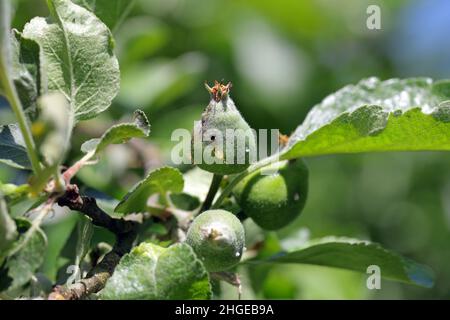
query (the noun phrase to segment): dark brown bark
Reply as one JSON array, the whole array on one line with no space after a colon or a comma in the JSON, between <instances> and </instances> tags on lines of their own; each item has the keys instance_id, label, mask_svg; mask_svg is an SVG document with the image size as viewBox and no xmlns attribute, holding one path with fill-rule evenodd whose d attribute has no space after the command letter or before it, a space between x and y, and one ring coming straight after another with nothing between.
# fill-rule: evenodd
<instances>
[{"instance_id":1,"label":"dark brown bark","mask_svg":"<svg viewBox=\"0 0 450 320\"><path fill-rule=\"evenodd\" d=\"M61 206L66 206L87 216L91 219L93 224L107 229L116 235L116 242L112 250L88 273L87 277L71 285L66 286L56 285L48 298L50 300L71 300L84 299L89 295L97 292L104 288L107 280L113 273L115 268L123 255L131 250L135 238L136 240L138 223L134 221L125 220L111 217L98 206L95 199L91 197L81 196L76 185L69 185L66 190L65 194L59 198L57 202Z\"/></svg>"}]
</instances>

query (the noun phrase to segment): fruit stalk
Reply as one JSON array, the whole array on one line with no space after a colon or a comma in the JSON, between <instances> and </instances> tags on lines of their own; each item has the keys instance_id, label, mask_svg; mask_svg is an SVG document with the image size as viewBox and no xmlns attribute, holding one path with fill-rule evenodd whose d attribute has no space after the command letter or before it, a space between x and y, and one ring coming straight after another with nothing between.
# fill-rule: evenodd
<instances>
[{"instance_id":1,"label":"fruit stalk","mask_svg":"<svg viewBox=\"0 0 450 320\"><path fill-rule=\"evenodd\" d=\"M223 190L220 195L217 199L212 206L212 209L218 209L221 204L231 193L236 185L243 179L248 175L262 168L271 164L279 161L280 154L277 153L269 157L263 159L252 165L244 171L237 175Z\"/></svg>"},{"instance_id":2,"label":"fruit stalk","mask_svg":"<svg viewBox=\"0 0 450 320\"><path fill-rule=\"evenodd\" d=\"M220 186L220 184L223 178L223 176L218 174L214 174L212 180L208 193L204 202L200 210L200 213L209 209L211 206L217 192Z\"/></svg>"}]
</instances>

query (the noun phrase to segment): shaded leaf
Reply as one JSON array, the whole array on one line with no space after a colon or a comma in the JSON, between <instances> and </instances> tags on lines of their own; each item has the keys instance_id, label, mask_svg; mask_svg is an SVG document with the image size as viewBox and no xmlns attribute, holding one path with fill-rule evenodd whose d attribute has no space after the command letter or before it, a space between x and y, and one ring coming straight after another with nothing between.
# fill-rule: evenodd
<instances>
[{"instance_id":1,"label":"shaded leaf","mask_svg":"<svg viewBox=\"0 0 450 320\"><path fill-rule=\"evenodd\" d=\"M22 135L16 125L10 124L12 125L0 126L0 162L19 168L29 168L30 164L27 155ZM0 4L0 91L2 91L2 86L13 81L8 76L12 74L13 64L11 42L10 24L11 22L11 10L10 1L1 1Z\"/></svg>"},{"instance_id":2,"label":"shaded leaf","mask_svg":"<svg viewBox=\"0 0 450 320\"><path fill-rule=\"evenodd\" d=\"M247 266L250 284L255 292L261 292L263 289L264 283L273 268L270 264L262 263L248 263ZM278 238L274 232L270 232L266 234L264 241L260 242L260 248L258 248L257 255L254 260L263 260L276 254L282 249L279 242Z\"/></svg>"},{"instance_id":3,"label":"shaded leaf","mask_svg":"<svg viewBox=\"0 0 450 320\"><path fill-rule=\"evenodd\" d=\"M10 1L2 1L0 8L0 80L2 88L0 88L2 92L7 98L18 121L21 133L25 134L25 139L20 139L26 143L27 155L30 160L34 172L39 172L39 161L36 153L35 152L33 142L29 130L26 117L24 113L22 104L20 101L19 96L14 85L14 72L13 63L11 45L11 41L12 39L10 31L11 13ZM21 167L25 167L21 164L14 161L16 158L11 159L9 155L3 156L0 155L0 158L7 161L2 161L10 165ZM14 145L12 152L16 151L19 149ZM6 152L9 150L2 150L1 154ZM10 148L12 143L7 143ZM17 157L17 154L13 154L13 157ZM19 140L15 138L12 140Z\"/></svg>"},{"instance_id":4,"label":"shaded leaf","mask_svg":"<svg viewBox=\"0 0 450 320\"><path fill-rule=\"evenodd\" d=\"M172 203L176 208L187 211L192 211L196 209L201 205L200 200L196 197L186 193L178 193L176 194L172 194L170 195L170 199Z\"/></svg>"},{"instance_id":5,"label":"shaded leaf","mask_svg":"<svg viewBox=\"0 0 450 320\"><path fill-rule=\"evenodd\" d=\"M115 212L123 213L142 212L146 211L148 198L152 195L156 194L160 194L164 199L168 192L179 193L183 190L184 182L183 177L179 170L171 167L163 167L150 172L146 178L142 180L133 187L118 204L115 209Z\"/></svg>"},{"instance_id":6,"label":"shaded leaf","mask_svg":"<svg viewBox=\"0 0 450 320\"><path fill-rule=\"evenodd\" d=\"M7 276L12 279L12 282L8 289L9 290L16 289L26 284L43 262L47 243L46 237L43 231L38 227L33 228L31 222L22 218L17 218L16 220L17 229L20 234L19 238L11 249L10 254L6 261L6 267L8 270Z\"/></svg>"},{"instance_id":7,"label":"shaded leaf","mask_svg":"<svg viewBox=\"0 0 450 320\"><path fill-rule=\"evenodd\" d=\"M10 166L23 169L26 168L30 168L30 163L27 154L22 134L16 124L9 124L11 125L0 126L0 162L4 163Z\"/></svg>"},{"instance_id":8,"label":"shaded leaf","mask_svg":"<svg viewBox=\"0 0 450 320\"><path fill-rule=\"evenodd\" d=\"M129 299L209 299L211 296L211 291L208 274L200 260L195 255L192 249L186 244L176 244L168 248L164 248L150 243L142 243L128 254L122 258L113 275L107 282L105 287L100 293L101 299L118 299L122 300Z\"/></svg>"},{"instance_id":9,"label":"shaded leaf","mask_svg":"<svg viewBox=\"0 0 450 320\"><path fill-rule=\"evenodd\" d=\"M79 5L84 7L92 12L104 22L109 28L113 32L118 28L124 19L130 12L136 0L73 0L73 2Z\"/></svg>"},{"instance_id":10,"label":"shaded leaf","mask_svg":"<svg viewBox=\"0 0 450 320\"><path fill-rule=\"evenodd\" d=\"M76 248L75 265L79 266L88 252L90 245L92 237L94 231L92 223L88 218L84 217L77 223L77 244Z\"/></svg>"},{"instance_id":11,"label":"shaded leaf","mask_svg":"<svg viewBox=\"0 0 450 320\"><path fill-rule=\"evenodd\" d=\"M61 265L67 262L74 263L75 248L70 256L68 258L64 253L63 248L67 245L75 246L77 242L77 239L71 239L71 234L75 232L77 223L83 216L76 213L67 213L63 219L57 223L46 224L43 228L48 240L48 245L41 270L41 271L56 284L56 277L57 271Z\"/></svg>"},{"instance_id":12,"label":"shaded leaf","mask_svg":"<svg viewBox=\"0 0 450 320\"><path fill-rule=\"evenodd\" d=\"M383 82L375 78L370 78L361 81L356 85L349 85L327 97L310 111L305 120L296 130L289 140L287 148L282 153L281 158L286 159L327 154L390 151L434 150L450 150L450 105L445 101L450 99L450 81L444 81L434 82L428 78L392 79Z\"/></svg>"},{"instance_id":13,"label":"shaded leaf","mask_svg":"<svg viewBox=\"0 0 450 320\"><path fill-rule=\"evenodd\" d=\"M21 34L17 30L13 30L11 37L12 51L12 72L11 76L17 91L20 100L21 100L24 110L34 112L36 108L36 102L38 95L39 62L39 46L35 41L23 38Z\"/></svg>"},{"instance_id":14,"label":"shaded leaf","mask_svg":"<svg viewBox=\"0 0 450 320\"><path fill-rule=\"evenodd\" d=\"M12 245L16 239L18 235L16 225L13 219L9 215L7 207L2 194L0 191L0 267L3 263L3 261Z\"/></svg>"},{"instance_id":15,"label":"shaded leaf","mask_svg":"<svg viewBox=\"0 0 450 320\"><path fill-rule=\"evenodd\" d=\"M104 150L108 145L113 144L120 144L126 142L132 138L147 137L150 132L150 125L146 116L144 112L140 110L136 110L134 113L134 123L124 123L116 125L110 128L103 134L101 138L93 139L87 141L81 146L81 150L86 153L94 151L94 155Z\"/></svg>"},{"instance_id":16,"label":"shaded leaf","mask_svg":"<svg viewBox=\"0 0 450 320\"><path fill-rule=\"evenodd\" d=\"M75 114L76 121L92 118L109 107L119 88L119 69L118 62L113 53L114 42L108 28L92 13L68 0L48 0L51 15L55 22L50 22L46 18L36 17L24 26L23 37L34 40L39 44L41 51L40 59L41 69L41 75L40 84L42 92L50 92L57 91L63 93L70 103L71 108Z\"/></svg>"},{"instance_id":17,"label":"shaded leaf","mask_svg":"<svg viewBox=\"0 0 450 320\"><path fill-rule=\"evenodd\" d=\"M249 263L285 263L308 264L332 267L356 271L366 274L368 266L375 265L381 269L381 277L392 280L425 287L432 287L434 282L434 276L432 271L426 266L419 264L396 253L387 250L375 243L354 239L330 237L320 239L312 240L295 250L283 251L264 259L253 259L246 262Z\"/></svg>"}]
</instances>

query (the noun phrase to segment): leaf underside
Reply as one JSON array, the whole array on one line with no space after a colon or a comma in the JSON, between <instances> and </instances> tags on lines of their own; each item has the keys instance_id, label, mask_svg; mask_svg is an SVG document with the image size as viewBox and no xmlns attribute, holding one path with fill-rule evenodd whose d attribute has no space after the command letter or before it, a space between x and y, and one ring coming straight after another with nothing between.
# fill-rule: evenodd
<instances>
[{"instance_id":1,"label":"leaf underside","mask_svg":"<svg viewBox=\"0 0 450 320\"><path fill-rule=\"evenodd\" d=\"M140 110L136 110L134 113L134 123L122 123L114 126L108 129L100 138L88 140L81 146L81 150L86 153L92 151L97 154L104 150L108 145L113 144L120 144L126 142L132 138L140 138L147 137L150 132L150 125L146 116L144 112Z\"/></svg>"}]
</instances>

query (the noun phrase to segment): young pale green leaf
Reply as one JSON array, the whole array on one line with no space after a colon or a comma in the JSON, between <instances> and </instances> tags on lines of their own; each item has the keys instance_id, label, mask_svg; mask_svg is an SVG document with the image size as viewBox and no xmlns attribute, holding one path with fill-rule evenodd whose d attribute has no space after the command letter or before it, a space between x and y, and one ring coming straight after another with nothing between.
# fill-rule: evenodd
<instances>
[{"instance_id":1,"label":"young pale green leaf","mask_svg":"<svg viewBox=\"0 0 450 320\"><path fill-rule=\"evenodd\" d=\"M13 219L9 215L7 207L2 194L0 191L0 267L3 263L3 261L7 254L13 243L16 239L18 235L16 225Z\"/></svg>"},{"instance_id":2,"label":"young pale green leaf","mask_svg":"<svg viewBox=\"0 0 450 320\"><path fill-rule=\"evenodd\" d=\"M136 0L73 0L73 2L79 5L84 7L92 12L104 22L109 28L113 32L115 32L123 21L125 17L129 14Z\"/></svg>"},{"instance_id":3,"label":"young pale green leaf","mask_svg":"<svg viewBox=\"0 0 450 320\"><path fill-rule=\"evenodd\" d=\"M10 183L5 184L0 181L0 194L3 194L3 196L7 196L10 198L14 198L19 197L25 195L29 192L29 184L24 184L18 185Z\"/></svg>"},{"instance_id":4,"label":"young pale green leaf","mask_svg":"<svg viewBox=\"0 0 450 320\"><path fill-rule=\"evenodd\" d=\"M22 169L30 168L30 163L27 154L22 134L16 124L9 124L11 125L0 126L0 162L8 165L14 167Z\"/></svg>"},{"instance_id":5,"label":"young pale green leaf","mask_svg":"<svg viewBox=\"0 0 450 320\"><path fill-rule=\"evenodd\" d=\"M176 244L169 247L165 248L149 243L142 243L128 254L122 258L113 275L107 282L105 287L100 293L100 298L105 299L116 299L120 300L137 299L143 299L147 300L154 299L209 299L211 296L211 289L208 274L200 260L196 256L191 247L186 244Z\"/></svg>"},{"instance_id":6,"label":"young pale green leaf","mask_svg":"<svg viewBox=\"0 0 450 320\"><path fill-rule=\"evenodd\" d=\"M392 151L437 150L450 150L450 104L446 101L450 100L450 80L435 82L427 78L395 79L381 81L376 78L370 78L361 81L356 85L349 85L325 98L321 103L312 108L305 120L296 130L289 140L288 145L282 152L281 159L288 159L329 154Z\"/></svg>"},{"instance_id":7,"label":"young pale green leaf","mask_svg":"<svg viewBox=\"0 0 450 320\"><path fill-rule=\"evenodd\" d=\"M123 198L116 207L114 211L120 213L124 213L143 212L147 210L147 203L150 196L156 194L160 195L164 200L168 192L177 193L183 192L184 182L182 174L178 169L170 167L162 167L150 172L147 177L136 184Z\"/></svg>"},{"instance_id":8,"label":"young pale green leaf","mask_svg":"<svg viewBox=\"0 0 450 320\"><path fill-rule=\"evenodd\" d=\"M81 146L81 150L86 153L90 152L94 152L94 155L99 153L105 149L108 145L113 144L119 144L124 143L133 138L147 137L150 132L150 125L146 116L144 112L140 110L136 110L134 113L134 123L124 123L113 126L104 133L101 138L93 139L87 141Z\"/></svg>"},{"instance_id":9,"label":"young pale green leaf","mask_svg":"<svg viewBox=\"0 0 450 320\"><path fill-rule=\"evenodd\" d=\"M372 265L377 265L380 269L381 277L392 280L425 287L432 287L434 282L434 276L432 271L428 267L415 262L383 248L379 245L371 242L354 239L330 237L320 239L312 240L295 250L283 251L264 259L257 260L253 259L244 263L283 263L306 264L325 266L351 270L363 273L367 273L367 268Z\"/></svg>"},{"instance_id":10,"label":"young pale green leaf","mask_svg":"<svg viewBox=\"0 0 450 320\"><path fill-rule=\"evenodd\" d=\"M38 101L39 111L39 117L33 125L32 130L37 141L40 141L40 151L44 158L47 165L51 166L60 164L65 158L65 156L70 147L70 141L74 120L73 113L67 100L63 94L58 92L54 92L41 96Z\"/></svg>"},{"instance_id":11,"label":"young pale green leaf","mask_svg":"<svg viewBox=\"0 0 450 320\"><path fill-rule=\"evenodd\" d=\"M41 73L40 86L41 92L50 92L57 91L63 93L70 103L71 108L75 114L76 121L92 118L109 107L119 88L119 67L118 62L113 52L114 43L110 30L94 14L68 0L47 0L54 23L41 17L35 18L25 25L22 37L38 42L40 49L40 69Z\"/></svg>"},{"instance_id":12,"label":"young pale green leaf","mask_svg":"<svg viewBox=\"0 0 450 320\"><path fill-rule=\"evenodd\" d=\"M19 217L16 221L17 229L20 234L19 239L14 244L6 261L6 267L8 270L7 277L13 280L7 289L12 290L20 287L26 284L43 262L47 243L46 237L43 231L38 227L33 227L31 223L27 220Z\"/></svg>"}]
</instances>

